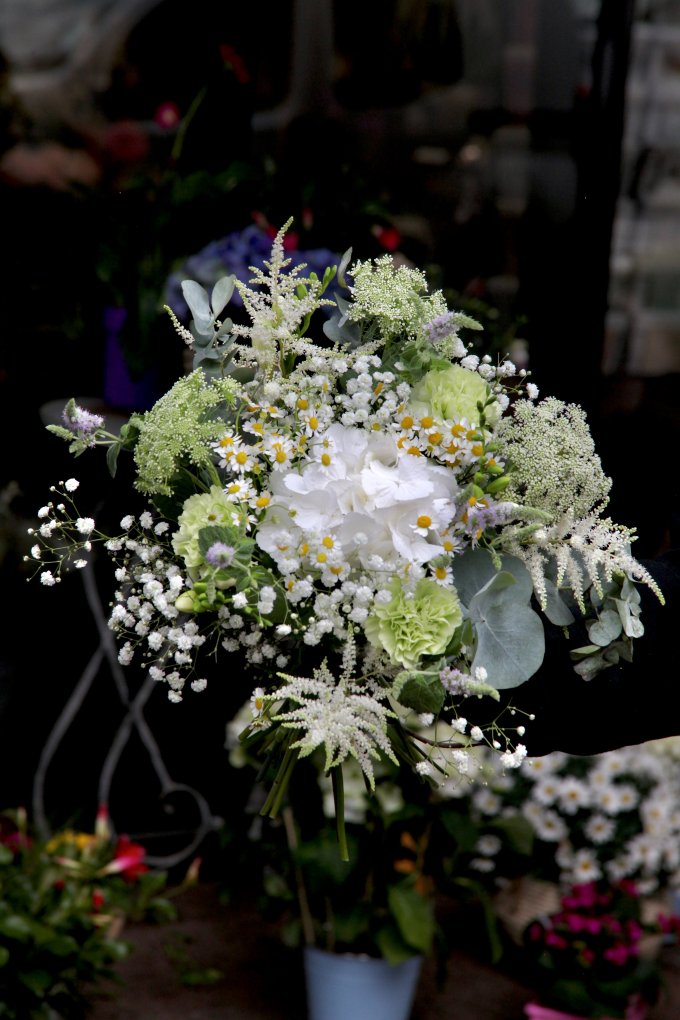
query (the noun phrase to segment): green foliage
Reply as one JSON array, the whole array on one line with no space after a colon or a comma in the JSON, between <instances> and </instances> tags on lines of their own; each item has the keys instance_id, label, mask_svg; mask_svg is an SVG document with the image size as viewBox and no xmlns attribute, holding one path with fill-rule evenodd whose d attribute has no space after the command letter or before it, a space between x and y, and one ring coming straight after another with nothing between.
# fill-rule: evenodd
<instances>
[{"instance_id":1,"label":"green foliage","mask_svg":"<svg viewBox=\"0 0 680 1020\"><path fill-rule=\"evenodd\" d=\"M476 646L472 669L484 667L497 689L512 688L524 682L535 673L543 661L545 642L542 620L529 604L533 591L531 579L524 565L514 557L502 557L502 570L497 570L493 557L488 552L480 549L459 558L454 565L455 582L461 601L466 608L475 628Z\"/></svg>"}]
</instances>

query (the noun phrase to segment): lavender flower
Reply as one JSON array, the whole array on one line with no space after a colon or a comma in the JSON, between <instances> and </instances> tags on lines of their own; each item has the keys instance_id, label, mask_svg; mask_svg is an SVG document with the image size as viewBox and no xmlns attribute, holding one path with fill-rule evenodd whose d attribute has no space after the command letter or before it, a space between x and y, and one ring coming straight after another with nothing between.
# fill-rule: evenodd
<instances>
[{"instance_id":1,"label":"lavender flower","mask_svg":"<svg viewBox=\"0 0 680 1020\"><path fill-rule=\"evenodd\" d=\"M62 413L62 419L66 428L79 438L91 446L95 445L95 432L104 425L104 418L100 415L93 413L69 400Z\"/></svg>"},{"instance_id":2,"label":"lavender flower","mask_svg":"<svg viewBox=\"0 0 680 1020\"><path fill-rule=\"evenodd\" d=\"M234 547L222 542L215 542L210 546L205 555L205 559L210 565L219 569L223 569L229 567L233 561L234 556L236 551Z\"/></svg>"}]
</instances>

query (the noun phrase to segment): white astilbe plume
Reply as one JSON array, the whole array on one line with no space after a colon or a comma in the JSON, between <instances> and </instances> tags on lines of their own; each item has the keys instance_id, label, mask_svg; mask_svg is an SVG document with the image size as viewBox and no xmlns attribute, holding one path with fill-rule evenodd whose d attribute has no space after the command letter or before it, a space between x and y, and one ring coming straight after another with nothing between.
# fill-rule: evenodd
<instances>
[{"instance_id":1,"label":"white astilbe plume","mask_svg":"<svg viewBox=\"0 0 680 1020\"><path fill-rule=\"evenodd\" d=\"M556 583L558 587L566 579L582 612L586 613L585 594L591 584L601 596L603 582L611 581L614 575L622 573L637 582L646 584L663 603L663 595L652 575L631 555L630 544L634 536L630 529L592 513L580 520L575 520L573 512L569 511L553 524L534 531L529 545L514 539L511 531L506 535L503 545L506 551L522 560L531 576L536 595L542 608L547 606L546 583L546 569L552 560L557 566Z\"/></svg>"},{"instance_id":2,"label":"white astilbe plume","mask_svg":"<svg viewBox=\"0 0 680 1020\"><path fill-rule=\"evenodd\" d=\"M271 260L264 262L267 273L256 267L250 267L253 276L249 282L261 289L253 290L238 279L235 283L251 320L251 326L237 324L233 326L232 335L249 339L256 364L262 376L271 378L284 369L284 359L292 353L299 354L319 353L319 348L309 341L302 341L298 332L307 318L322 305L334 305L333 301L321 298L323 284L321 280L301 279L300 274L307 266L301 264L289 269L291 260L285 257L283 242L285 234L292 220L288 220L277 234L272 247Z\"/></svg>"},{"instance_id":3,"label":"white astilbe plume","mask_svg":"<svg viewBox=\"0 0 680 1020\"><path fill-rule=\"evenodd\" d=\"M323 744L326 753L325 772L340 764L350 756L356 760L373 790L375 785L373 762L379 760L381 752L397 765L386 731L388 717L396 717L394 713L366 690L354 677L356 654L354 642L350 637L344 647L342 669L339 679L334 678L325 659L320 668L313 670L313 678L295 677L279 673L286 685L266 696L270 702L286 699L297 703L300 707L273 717L273 721L287 728L303 731L301 737L291 746L300 750L300 757L305 757Z\"/></svg>"}]
</instances>

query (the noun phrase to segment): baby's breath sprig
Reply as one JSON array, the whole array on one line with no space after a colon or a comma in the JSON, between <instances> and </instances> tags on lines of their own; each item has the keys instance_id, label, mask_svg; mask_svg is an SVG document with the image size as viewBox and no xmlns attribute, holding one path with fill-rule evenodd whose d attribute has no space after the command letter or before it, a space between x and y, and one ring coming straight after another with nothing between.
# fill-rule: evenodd
<instances>
[{"instance_id":1,"label":"baby's breath sprig","mask_svg":"<svg viewBox=\"0 0 680 1020\"><path fill-rule=\"evenodd\" d=\"M71 495L79 486L79 481L73 477L49 487L55 498L39 509L37 515L41 523L36 527L28 527L28 533L34 541L29 554L24 557L25 562L34 562L35 567L28 580L39 574L41 583L46 586L52 586L60 582L63 574L72 569L81 570L87 565L94 543L108 541L109 536L97 531L95 520L90 517L81 516Z\"/></svg>"}]
</instances>

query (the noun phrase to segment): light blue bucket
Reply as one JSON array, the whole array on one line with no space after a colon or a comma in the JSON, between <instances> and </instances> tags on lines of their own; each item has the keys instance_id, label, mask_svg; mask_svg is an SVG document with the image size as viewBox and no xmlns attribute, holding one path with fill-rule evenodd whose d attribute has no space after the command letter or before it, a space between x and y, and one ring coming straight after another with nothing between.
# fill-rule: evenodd
<instances>
[{"instance_id":1,"label":"light blue bucket","mask_svg":"<svg viewBox=\"0 0 680 1020\"><path fill-rule=\"evenodd\" d=\"M360 955L332 953L310 946L304 948L304 964L309 1020L409 1020L423 961L421 956L415 956L397 965L391 965L384 960Z\"/></svg>"}]
</instances>

